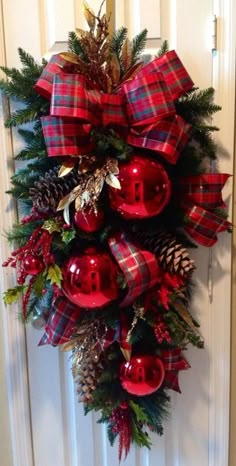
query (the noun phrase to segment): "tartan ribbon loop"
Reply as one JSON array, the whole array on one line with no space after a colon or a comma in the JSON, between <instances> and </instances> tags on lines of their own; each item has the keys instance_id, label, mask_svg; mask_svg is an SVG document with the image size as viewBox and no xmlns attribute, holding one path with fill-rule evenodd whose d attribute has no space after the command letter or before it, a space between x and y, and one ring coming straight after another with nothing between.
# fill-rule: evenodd
<instances>
[{"instance_id":1,"label":"tartan ribbon loop","mask_svg":"<svg viewBox=\"0 0 236 466\"><path fill-rule=\"evenodd\" d=\"M212 212L206 210L199 206L191 204L184 203L182 205L184 209L188 219L188 223L184 227L186 231L195 241L204 246L208 247L212 247L217 241L217 233L225 231L231 226L231 223L225 219L217 215Z\"/></svg>"},{"instance_id":2,"label":"tartan ribbon loop","mask_svg":"<svg viewBox=\"0 0 236 466\"><path fill-rule=\"evenodd\" d=\"M164 365L165 371L165 378L163 383L163 387L166 388L171 389L180 393L181 391L179 386L178 373L181 370L188 370L191 366L182 355L181 352L182 350L179 348L172 349L162 350L160 357Z\"/></svg>"},{"instance_id":3,"label":"tartan ribbon loop","mask_svg":"<svg viewBox=\"0 0 236 466\"><path fill-rule=\"evenodd\" d=\"M128 144L152 150L159 153L170 163L175 164L181 151L187 142L191 127L181 117L176 115L174 101L194 86L192 81L175 51L170 51L161 57L154 60L139 71L135 77L121 84L117 92L113 94L106 94L88 87L86 80L82 75L62 72L67 62L59 55L53 56L35 86L36 91L48 98L51 98L50 117L42 117L41 120L49 156L60 155L80 155L82 152L76 126L87 124L93 126L99 125L115 127L117 132L126 130ZM61 119L74 119L74 132L69 137L63 138L63 127ZM58 118L58 130L54 118ZM88 133L87 145L90 142ZM81 143L84 147L84 139Z\"/></svg>"},{"instance_id":4,"label":"tartan ribbon loop","mask_svg":"<svg viewBox=\"0 0 236 466\"><path fill-rule=\"evenodd\" d=\"M161 278L161 274L157 258L150 252L142 249L134 243L123 233L118 233L109 239L109 246L112 254L116 260L126 279L128 290L127 294L119 306L123 308L131 303L140 295L160 282Z\"/></svg>"},{"instance_id":5,"label":"tartan ribbon loop","mask_svg":"<svg viewBox=\"0 0 236 466\"><path fill-rule=\"evenodd\" d=\"M222 198L222 190L226 182L231 175L222 173L212 173L208 174L204 174L185 177L180 179L180 188L181 194L183 194L185 199L195 203L205 209L212 209L223 206L225 205Z\"/></svg>"},{"instance_id":6,"label":"tartan ribbon loop","mask_svg":"<svg viewBox=\"0 0 236 466\"><path fill-rule=\"evenodd\" d=\"M180 181L180 185L181 205L187 217L187 223L184 227L186 231L195 241L204 246L209 247L213 246L217 241L217 233L225 231L231 226L231 223L225 219L214 213L214 209L225 206L222 197L222 190L230 175L222 173L211 173L184 177Z\"/></svg>"},{"instance_id":7,"label":"tartan ribbon loop","mask_svg":"<svg viewBox=\"0 0 236 466\"><path fill-rule=\"evenodd\" d=\"M48 344L53 346L57 346L65 343L70 340L72 335L78 318L80 313L80 309L73 304L69 302L67 298L64 295L60 294L55 298L50 315L45 327L45 332L38 345L41 346Z\"/></svg>"}]
</instances>

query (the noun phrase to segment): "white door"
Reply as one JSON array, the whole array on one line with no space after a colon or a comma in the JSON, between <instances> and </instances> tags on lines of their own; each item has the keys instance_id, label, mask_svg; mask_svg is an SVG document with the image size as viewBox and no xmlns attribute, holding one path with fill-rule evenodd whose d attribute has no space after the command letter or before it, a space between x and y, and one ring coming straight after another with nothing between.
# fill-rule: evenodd
<instances>
[{"instance_id":1,"label":"white door","mask_svg":"<svg viewBox=\"0 0 236 466\"><path fill-rule=\"evenodd\" d=\"M0 398L0 408L8 388L8 408L4 410L9 443L3 450L0 443L1 466L118 466L117 449L109 447L104 426L96 425L96 416L83 417L83 410L76 400L68 357L49 347L36 347L41 334L29 327L25 333L18 322L14 320L13 311L3 310L0 328L3 357L0 364L8 376L4 379L3 394ZM153 446L151 452L132 449L125 466L226 466L228 461L230 330L230 236L224 233L212 251L200 248L194 254L198 268L195 278L197 282L193 311L201 324L201 330L205 340L205 350L188 350L188 360L193 368L180 376L182 395L172 395L172 413L162 438L153 437ZM224 109L214 120L221 128L218 139L222 147L220 169L229 173L233 170L235 47L235 34L236 6L234 0L116 0L116 6L116 26L128 25L132 34L147 26L150 32L147 45L148 53L152 54L164 39L168 39L171 48L176 49L196 85L203 89L212 85L216 88L216 100ZM1 0L4 29L4 36L0 42L0 58L5 59L8 66L19 66L17 47L22 47L38 59L66 47L67 32L83 25L81 0ZM10 170L9 166L11 136L2 128L3 117L0 113L0 140L3 153L0 158L1 195L0 202L6 208L8 201L3 192L7 189ZM212 13L218 17L217 51L212 52ZM9 207L0 213L1 231L11 223L13 215ZM9 273L1 278L2 288L9 286L15 278ZM7 254L7 244L3 243L0 255L3 259ZM91 7L98 8L101 0L90 0ZM13 144L15 151L20 143L14 133ZM229 203L231 189L229 185L224 195ZM108 0L109 5L115 3ZM9 437L12 443L11 451Z\"/></svg>"}]
</instances>

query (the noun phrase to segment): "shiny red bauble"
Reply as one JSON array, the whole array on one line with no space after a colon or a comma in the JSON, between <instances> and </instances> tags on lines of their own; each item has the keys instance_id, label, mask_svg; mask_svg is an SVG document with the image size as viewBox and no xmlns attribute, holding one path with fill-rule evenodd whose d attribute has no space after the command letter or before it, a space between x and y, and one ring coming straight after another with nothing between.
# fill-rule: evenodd
<instances>
[{"instance_id":1,"label":"shiny red bauble","mask_svg":"<svg viewBox=\"0 0 236 466\"><path fill-rule=\"evenodd\" d=\"M25 273L31 275L36 275L41 272L44 268L44 264L42 260L38 257L33 255L27 255L22 261L22 268Z\"/></svg>"},{"instance_id":2,"label":"shiny red bauble","mask_svg":"<svg viewBox=\"0 0 236 466\"><path fill-rule=\"evenodd\" d=\"M164 380L165 375L165 371L163 363L160 358L154 356L146 355L136 356L132 357L130 361L122 363L120 370L120 380L122 385L125 390L131 394L139 396L144 396L153 393L160 388Z\"/></svg>"},{"instance_id":3,"label":"shiny red bauble","mask_svg":"<svg viewBox=\"0 0 236 466\"><path fill-rule=\"evenodd\" d=\"M99 251L94 248L89 248L82 254L78 254L71 257L65 264L62 270L63 278L62 287L63 291L69 300L82 308L92 309L101 307L106 305L119 297L119 289L117 281L118 271L118 267L112 258L108 253Z\"/></svg>"},{"instance_id":4,"label":"shiny red bauble","mask_svg":"<svg viewBox=\"0 0 236 466\"><path fill-rule=\"evenodd\" d=\"M103 211L100 210L96 212L93 210L86 209L86 210L79 211L74 214L74 223L76 227L83 231L87 233L92 233L97 231L103 226L104 220L104 215Z\"/></svg>"},{"instance_id":5,"label":"shiny red bauble","mask_svg":"<svg viewBox=\"0 0 236 466\"><path fill-rule=\"evenodd\" d=\"M125 219L142 219L155 216L160 213L169 202L171 194L171 184L165 168L159 162L150 159L144 156L134 155L130 161L119 164L119 174L117 175L120 181L121 189L117 189L109 187L110 204L112 209L122 214Z\"/></svg>"}]
</instances>

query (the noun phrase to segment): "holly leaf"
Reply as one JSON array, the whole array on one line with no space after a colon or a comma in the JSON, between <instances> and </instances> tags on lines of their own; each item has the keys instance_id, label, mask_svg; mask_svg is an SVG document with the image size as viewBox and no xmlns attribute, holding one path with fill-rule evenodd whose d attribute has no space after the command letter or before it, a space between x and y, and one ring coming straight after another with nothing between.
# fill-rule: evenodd
<instances>
[{"instance_id":1,"label":"holly leaf","mask_svg":"<svg viewBox=\"0 0 236 466\"><path fill-rule=\"evenodd\" d=\"M8 289L3 295L3 300L5 304L5 305L12 304L18 301L19 297L20 298L27 287L26 285L20 285L22 286L17 286L13 288Z\"/></svg>"},{"instance_id":2,"label":"holly leaf","mask_svg":"<svg viewBox=\"0 0 236 466\"><path fill-rule=\"evenodd\" d=\"M34 282L32 287L34 292L37 297L42 297L42 292L45 286L45 282L46 280L44 271L43 273L38 274Z\"/></svg>"},{"instance_id":3,"label":"holly leaf","mask_svg":"<svg viewBox=\"0 0 236 466\"><path fill-rule=\"evenodd\" d=\"M56 220L50 219L51 220L46 220L43 224L42 228L46 230L51 234L54 232L59 232L61 231L61 227L60 226Z\"/></svg>"},{"instance_id":4,"label":"holly leaf","mask_svg":"<svg viewBox=\"0 0 236 466\"><path fill-rule=\"evenodd\" d=\"M69 229L71 230L66 230L62 232L61 236L62 240L65 244L69 244L75 237L76 235L76 231L73 229Z\"/></svg>"},{"instance_id":5,"label":"holly leaf","mask_svg":"<svg viewBox=\"0 0 236 466\"><path fill-rule=\"evenodd\" d=\"M62 274L60 267L56 264L54 264L49 267L47 275L47 279L50 280L51 285L56 285L60 288L61 288Z\"/></svg>"},{"instance_id":6,"label":"holly leaf","mask_svg":"<svg viewBox=\"0 0 236 466\"><path fill-rule=\"evenodd\" d=\"M148 420L148 416L142 407L133 401L131 400L129 403L130 406L135 415L138 422L144 423L148 423L149 419Z\"/></svg>"}]
</instances>

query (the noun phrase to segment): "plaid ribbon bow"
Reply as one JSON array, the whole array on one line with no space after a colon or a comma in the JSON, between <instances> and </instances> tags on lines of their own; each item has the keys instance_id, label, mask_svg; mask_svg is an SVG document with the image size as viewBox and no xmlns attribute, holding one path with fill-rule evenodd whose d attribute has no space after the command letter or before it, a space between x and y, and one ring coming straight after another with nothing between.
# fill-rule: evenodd
<instances>
[{"instance_id":1,"label":"plaid ribbon bow","mask_svg":"<svg viewBox=\"0 0 236 466\"><path fill-rule=\"evenodd\" d=\"M193 83L187 72L175 51L170 51L143 67L134 78L123 83L115 94L104 94L96 89L90 89L82 75L62 72L68 63L59 55L54 55L49 62L35 86L36 91L46 97L51 99L50 116L41 118L43 130L49 156L79 155L84 153L86 149L91 148L90 133L93 126L99 125L115 127L119 135L119 128L122 133L126 132L126 139L129 144L159 152L170 163L175 164L189 137L190 127L176 112L174 102L178 98L193 87Z\"/></svg>"},{"instance_id":2,"label":"plaid ribbon bow","mask_svg":"<svg viewBox=\"0 0 236 466\"><path fill-rule=\"evenodd\" d=\"M178 373L181 370L186 370L191 367L187 361L184 358L181 353L181 348L177 348L172 350L163 350L160 356L164 365L165 371L165 378L163 383L163 387L166 388L171 389L180 393L181 391L179 386Z\"/></svg>"},{"instance_id":3,"label":"plaid ribbon bow","mask_svg":"<svg viewBox=\"0 0 236 466\"><path fill-rule=\"evenodd\" d=\"M161 278L161 275L158 263L155 255L148 251L140 249L140 247L136 245L123 233L119 233L109 239L109 244L111 252L116 260L126 279L128 287L128 292L120 306L123 307L127 306L133 302L140 295L160 282Z\"/></svg>"},{"instance_id":4,"label":"plaid ribbon bow","mask_svg":"<svg viewBox=\"0 0 236 466\"><path fill-rule=\"evenodd\" d=\"M42 338L39 343L39 346L49 344L53 346L57 346L65 343L69 341L73 333L76 322L79 316L80 312L79 308L69 302L67 298L63 295L56 296L53 306L52 311L45 327L45 332Z\"/></svg>"},{"instance_id":5,"label":"plaid ribbon bow","mask_svg":"<svg viewBox=\"0 0 236 466\"><path fill-rule=\"evenodd\" d=\"M181 178L180 183L180 191L182 198L181 204L187 216L188 222L185 226L186 232L196 241L203 246L212 247L217 241L217 233L225 231L230 227L231 223L225 219L217 215L213 211L218 207L224 207L225 205L222 198L222 190L230 175L229 174L205 174Z\"/></svg>"}]
</instances>

